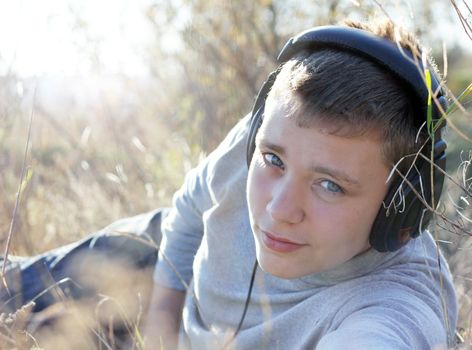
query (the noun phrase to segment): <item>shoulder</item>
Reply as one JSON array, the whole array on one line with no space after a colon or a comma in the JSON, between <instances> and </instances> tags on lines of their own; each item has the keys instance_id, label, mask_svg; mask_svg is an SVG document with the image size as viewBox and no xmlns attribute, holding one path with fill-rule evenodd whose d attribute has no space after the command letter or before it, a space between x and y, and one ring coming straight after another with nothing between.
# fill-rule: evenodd
<instances>
[{"instance_id":1,"label":"shoulder","mask_svg":"<svg viewBox=\"0 0 472 350\"><path fill-rule=\"evenodd\" d=\"M226 196L229 189L232 188L238 193L244 194L248 168L246 158L247 139L249 132L251 115L247 115L239 121L227 135L217 148L209 155L204 166L204 173L206 181L208 185L214 201L219 202Z\"/></svg>"},{"instance_id":2,"label":"shoulder","mask_svg":"<svg viewBox=\"0 0 472 350\"><path fill-rule=\"evenodd\" d=\"M224 139L219 145L208 157L209 165L215 166L223 161L227 158L235 158L244 165L246 165L246 154L247 142L250 125L251 115L246 115L230 130Z\"/></svg>"},{"instance_id":3,"label":"shoulder","mask_svg":"<svg viewBox=\"0 0 472 350\"><path fill-rule=\"evenodd\" d=\"M182 192L191 193L194 197L196 193L205 193L206 199L204 207L210 206L218 200L214 193L228 186L229 182L234 181L243 177L247 174L247 167L245 161L245 151L250 121L250 115L247 115L238 122L228 133L222 142L194 168L189 171L186 176L184 185L177 194Z\"/></svg>"}]
</instances>

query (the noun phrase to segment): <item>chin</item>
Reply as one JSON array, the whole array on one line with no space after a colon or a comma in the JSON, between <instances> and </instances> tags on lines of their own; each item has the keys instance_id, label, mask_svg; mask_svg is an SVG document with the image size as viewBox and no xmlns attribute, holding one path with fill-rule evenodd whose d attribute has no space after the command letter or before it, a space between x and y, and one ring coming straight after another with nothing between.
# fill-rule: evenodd
<instances>
[{"instance_id":1,"label":"chin","mask_svg":"<svg viewBox=\"0 0 472 350\"><path fill-rule=\"evenodd\" d=\"M285 265L272 259L268 259L260 254L257 254L257 259L259 266L264 272L279 278L284 279L295 279L307 275L299 271L295 271Z\"/></svg>"},{"instance_id":2,"label":"chin","mask_svg":"<svg viewBox=\"0 0 472 350\"><path fill-rule=\"evenodd\" d=\"M287 271L283 271L276 269L266 268L261 264L259 263L260 268L266 273L281 279L294 279L302 276L300 276L289 273L285 272Z\"/></svg>"}]
</instances>

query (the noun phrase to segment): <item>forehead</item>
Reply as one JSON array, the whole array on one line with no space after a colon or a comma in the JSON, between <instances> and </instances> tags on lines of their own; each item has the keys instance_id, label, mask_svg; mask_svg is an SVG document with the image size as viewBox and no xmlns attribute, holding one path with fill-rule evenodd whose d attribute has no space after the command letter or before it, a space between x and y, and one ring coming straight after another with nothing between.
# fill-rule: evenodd
<instances>
[{"instance_id":1,"label":"forehead","mask_svg":"<svg viewBox=\"0 0 472 350\"><path fill-rule=\"evenodd\" d=\"M347 148L353 147L360 152L362 151L370 157L381 159L382 142L379 133L374 130L366 131L359 133L338 132L342 127L322 122L318 124L316 117L313 117L313 123L309 125L300 124L297 119L293 114L287 113L286 109L277 106L266 110L263 122L257 136L258 141L264 140L273 142L277 141L280 145L297 147L302 147L304 151L310 153L319 150L347 151Z\"/></svg>"},{"instance_id":2,"label":"forehead","mask_svg":"<svg viewBox=\"0 0 472 350\"><path fill-rule=\"evenodd\" d=\"M293 119L300 128L317 128L328 134L349 138L355 138L365 134L367 138L374 138L382 142L385 126L378 121L366 121L361 114L353 118L349 116L327 110L322 112L318 111L314 112L306 108L306 104L298 94L288 89L278 89L276 90L271 90L267 98L264 112L265 118L274 113Z\"/></svg>"}]
</instances>

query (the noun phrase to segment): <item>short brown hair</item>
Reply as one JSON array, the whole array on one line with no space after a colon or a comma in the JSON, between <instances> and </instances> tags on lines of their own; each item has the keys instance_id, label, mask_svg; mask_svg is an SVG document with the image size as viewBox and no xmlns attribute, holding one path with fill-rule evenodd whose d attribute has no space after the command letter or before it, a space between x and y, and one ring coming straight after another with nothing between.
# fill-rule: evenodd
<instances>
[{"instance_id":1,"label":"short brown hair","mask_svg":"<svg viewBox=\"0 0 472 350\"><path fill-rule=\"evenodd\" d=\"M429 135L424 126L419 133L414 114L419 112L414 106L411 94L395 76L374 62L348 51L331 48L322 48L313 52L304 50L284 64L268 97L275 95L287 103L297 97L301 102L289 106L299 125L304 127L316 124L327 126L330 133L346 136L354 136L370 131L378 132L383 143L382 155L387 166L391 167L406 155L416 153ZM344 24L348 26L369 31L394 42L416 54L420 52L419 45L409 33L389 21L366 24L351 21ZM398 170L405 171L411 163L407 159L398 165Z\"/></svg>"}]
</instances>

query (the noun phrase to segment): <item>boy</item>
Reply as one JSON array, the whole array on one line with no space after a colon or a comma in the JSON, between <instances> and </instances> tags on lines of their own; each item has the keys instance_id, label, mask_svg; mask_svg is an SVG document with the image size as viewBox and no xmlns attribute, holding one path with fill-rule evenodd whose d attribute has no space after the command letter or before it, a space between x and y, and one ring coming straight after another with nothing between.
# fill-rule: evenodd
<instances>
[{"instance_id":1,"label":"boy","mask_svg":"<svg viewBox=\"0 0 472 350\"><path fill-rule=\"evenodd\" d=\"M456 320L456 302L450 274L429 233L425 231L416 239L431 215L423 209L436 206L442 183L439 167L443 167L445 145L440 136L441 124L434 131L426 126L428 92L413 60L406 52L418 53L417 46L409 35L395 29L391 23L370 26L350 23L350 29L329 28L303 34L287 44L280 56L284 63L262 88L251 116L244 118L210 156L187 176L184 186L176 193L173 207L163 224L163 237L154 276L155 282L145 331L147 347L206 349L234 348L239 349L443 349L450 345ZM432 168L426 160L433 151L438 166ZM433 81L433 91L444 104L437 82ZM433 114L438 120L441 107L436 106ZM372 38L366 31L384 39ZM246 157L250 161L249 172L246 167ZM391 42L399 42L401 51Z\"/></svg>"},{"instance_id":2,"label":"boy","mask_svg":"<svg viewBox=\"0 0 472 350\"><path fill-rule=\"evenodd\" d=\"M421 75L425 71L415 59L418 49L412 38L389 23L368 26L349 22L350 28L330 27L311 30L290 41L281 53L282 65L261 89L252 114L241 120L216 150L188 174L184 186L175 194L174 205L162 225L162 239L145 330L145 344L148 349L229 349L442 349L451 344L456 322L457 307L450 273L430 234L423 232L441 192L446 145L441 138L441 107L434 105L428 113L428 91ZM100 264L77 256L81 250L105 251L108 256L127 256L137 268L155 262L154 251L135 240L127 242L102 234L42 256L22 266L22 290L32 295L42 294L40 283L26 283L39 273L55 281L70 281L70 269L78 260L100 270ZM113 226L107 230L157 232L161 213L140 217L141 230L132 220ZM440 85L433 73L431 85L436 101L445 104ZM120 276L127 281L131 275L113 274L112 282L116 284ZM436 123L426 123L428 114L432 115ZM72 283L68 289L81 293ZM51 302L47 299L40 307L45 307ZM426 161L432 156L435 164Z\"/></svg>"}]
</instances>

